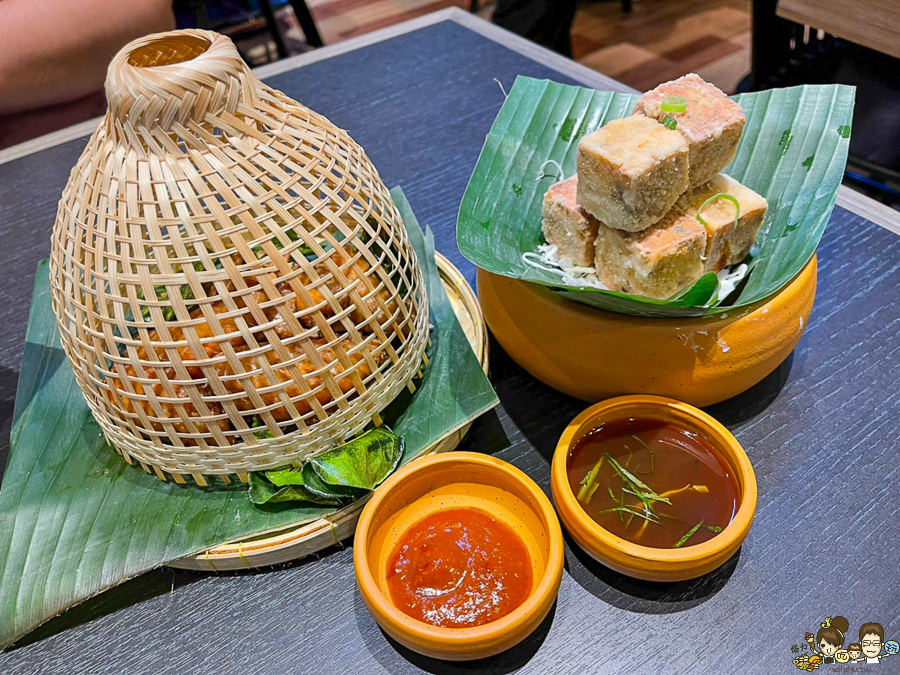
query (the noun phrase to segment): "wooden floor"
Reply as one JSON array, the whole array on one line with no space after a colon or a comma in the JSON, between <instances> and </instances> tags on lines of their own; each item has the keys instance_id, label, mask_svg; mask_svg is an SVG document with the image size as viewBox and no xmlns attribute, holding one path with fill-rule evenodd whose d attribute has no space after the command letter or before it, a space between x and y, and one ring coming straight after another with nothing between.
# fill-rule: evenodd
<instances>
[{"instance_id":1,"label":"wooden floor","mask_svg":"<svg viewBox=\"0 0 900 675\"><path fill-rule=\"evenodd\" d=\"M688 72L696 72L729 92L749 70L750 14L751 0L634 0L631 13L622 13L620 0L583 0L572 28L573 57L580 62L643 91ZM470 0L307 0L326 45L331 44L450 6L469 8ZM287 30L296 49L302 48L302 33L295 26L288 11L286 19L293 25ZM489 19L494 4L492 0L482 0L479 15Z\"/></svg>"},{"instance_id":2,"label":"wooden floor","mask_svg":"<svg viewBox=\"0 0 900 675\"><path fill-rule=\"evenodd\" d=\"M585 2L576 17L572 30L573 57L581 63L643 91L689 72L695 72L730 93L750 69L750 0L637 0L630 15L622 13L619 1Z\"/></svg>"}]
</instances>

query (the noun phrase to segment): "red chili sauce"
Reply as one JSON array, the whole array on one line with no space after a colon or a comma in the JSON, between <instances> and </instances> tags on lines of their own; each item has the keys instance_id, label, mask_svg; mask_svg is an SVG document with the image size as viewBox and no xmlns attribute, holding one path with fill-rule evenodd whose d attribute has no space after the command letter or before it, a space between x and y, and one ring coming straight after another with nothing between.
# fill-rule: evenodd
<instances>
[{"instance_id":1,"label":"red chili sauce","mask_svg":"<svg viewBox=\"0 0 900 675\"><path fill-rule=\"evenodd\" d=\"M388 560L387 583L394 605L411 617L436 626L457 628L479 626L496 620L506 615L522 604L531 593L533 581L532 563L524 542L509 526L480 509L459 507L434 513L411 527L403 535Z\"/></svg>"},{"instance_id":2,"label":"red chili sauce","mask_svg":"<svg viewBox=\"0 0 900 675\"><path fill-rule=\"evenodd\" d=\"M679 548L699 544L714 537L730 523L740 503L740 488L730 464L703 435L670 423L652 419L625 419L604 424L581 438L570 451L567 460L568 481L580 505L593 520L616 536L641 545L658 548Z\"/></svg>"}]
</instances>

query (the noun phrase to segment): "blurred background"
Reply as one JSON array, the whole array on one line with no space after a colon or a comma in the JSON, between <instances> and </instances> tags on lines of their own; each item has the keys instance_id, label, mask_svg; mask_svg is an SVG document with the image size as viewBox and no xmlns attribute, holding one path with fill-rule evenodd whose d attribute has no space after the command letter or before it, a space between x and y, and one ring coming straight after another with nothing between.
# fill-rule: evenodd
<instances>
[{"instance_id":1,"label":"blurred background","mask_svg":"<svg viewBox=\"0 0 900 675\"><path fill-rule=\"evenodd\" d=\"M896 113L900 98L900 0L545 0L174 0L42 0L0 0L0 149L102 114L105 106L101 89L106 64L118 48L139 35L180 26L211 28L230 35L249 64L259 65L333 44L452 6L460 7L642 91L693 71L730 93L807 83L841 82L858 86L847 183L900 210L900 117Z\"/></svg>"}]
</instances>

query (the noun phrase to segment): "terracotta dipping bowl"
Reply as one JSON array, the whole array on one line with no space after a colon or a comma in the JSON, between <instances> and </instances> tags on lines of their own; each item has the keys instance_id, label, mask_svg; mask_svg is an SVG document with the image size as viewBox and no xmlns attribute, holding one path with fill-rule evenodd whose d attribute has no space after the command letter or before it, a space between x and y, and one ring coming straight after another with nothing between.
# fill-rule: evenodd
<instances>
[{"instance_id":1,"label":"terracotta dipping bowl","mask_svg":"<svg viewBox=\"0 0 900 675\"><path fill-rule=\"evenodd\" d=\"M587 409L572 421L561 436L554 454L551 472L551 486L556 507L563 524L581 548L607 567L626 575L644 580L664 582L682 581L698 577L717 569L735 554L747 536L756 509L757 489L755 474L748 457L734 436L716 420L693 406L667 398L651 396L623 396L599 403ZM632 417L660 419L704 435L731 466L741 492L741 501L733 520L723 531L706 542L677 549L667 549L648 547L633 543L614 535L594 521L580 505L568 482L566 469L568 455L572 447L585 435L603 423Z\"/></svg>"},{"instance_id":2,"label":"terracotta dipping bowl","mask_svg":"<svg viewBox=\"0 0 900 675\"><path fill-rule=\"evenodd\" d=\"M414 651L435 658L460 661L492 656L513 646L529 635L544 619L555 601L562 575L564 554L561 528L549 500L532 480L510 464L486 455L464 452L453 452L419 459L402 468L377 489L361 514L354 540L354 563L357 581L363 601L381 628L395 640ZM399 539L409 527L436 511L456 507L473 507L486 511L513 529L523 540L532 560L533 590L525 602L501 619L479 626L467 628L437 627L410 617L392 604L387 588L387 562Z\"/></svg>"},{"instance_id":3,"label":"terracotta dipping bowl","mask_svg":"<svg viewBox=\"0 0 900 675\"><path fill-rule=\"evenodd\" d=\"M487 325L504 350L523 368L549 386L582 400L596 401L619 395L637 393L670 396L701 407L731 398L756 384L777 368L794 349L808 323L816 292L817 266L815 255L791 282L774 295L744 309L732 312L726 308L709 317L674 319L644 318L612 313L570 301L546 287L477 270L477 291Z\"/></svg>"}]
</instances>

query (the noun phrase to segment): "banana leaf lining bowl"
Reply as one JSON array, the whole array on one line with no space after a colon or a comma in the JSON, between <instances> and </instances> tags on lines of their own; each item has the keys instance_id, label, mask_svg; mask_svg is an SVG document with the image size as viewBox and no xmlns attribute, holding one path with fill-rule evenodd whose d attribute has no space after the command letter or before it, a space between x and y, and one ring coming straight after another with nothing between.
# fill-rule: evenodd
<instances>
[{"instance_id":1,"label":"banana leaf lining bowl","mask_svg":"<svg viewBox=\"0 0 900 675\"><path fill-rule=\"evenodd\" d=\"M505 350L524 368L550 386L591 402L619 394L644 393L669 396L701 406L724 400L753 386L776 368L796 346L808 322L816 291L816 249L829 219L846 162L854 97L853 88L840 85L801 86L736 96L747 119L736 156L724 172L765 197L770 207L749 259L751 272L725 302L718 303L706 276L669 300L661 301L598 289L568 286L564 277L528 264L524 258L545 241L541 229L541 200L549 185L574 173L579 139L611 120L631 114L636 96L519 77L501 109L475 167L460 208L457 232L459 250L476 266L479 297L488 326Z\"/></svg>"}]
</instances>

